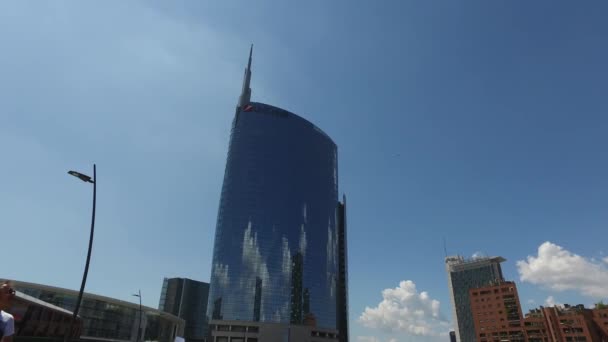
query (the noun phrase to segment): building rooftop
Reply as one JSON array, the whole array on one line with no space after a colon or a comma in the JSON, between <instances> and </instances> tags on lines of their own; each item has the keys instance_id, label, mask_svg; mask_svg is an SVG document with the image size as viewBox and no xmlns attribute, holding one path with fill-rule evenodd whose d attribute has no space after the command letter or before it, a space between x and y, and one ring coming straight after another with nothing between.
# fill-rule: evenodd
<instances>
[{"instance_id":1,"label":"building rooftop","mask_svg":"<svg viewBox=\"0 0 608 342\"><path fill-rule=\"evenodd\" d=\"M454 271L459 271L468 269L472 269L494 263L501 263L506 261L506 259L502 257L498 256L492 257L483 257L465 258L462 256L450 256L446 257L445 261L449 268Z\"/></svg>"},{"instance_id":2,"label":"building rooftop","mask_svg":"<svg viewBox=\"0 0 608 342\"><path fill-rule=\"evenodd\" d=\"M69 295L78 296L79 291L58 287L42 284L28 282L8 279L0 279L0 281L9 281L16 288L22 287L23 288L31 288L39 290L44 290L57 293L61 293ZM139 310L139 304L105 296L84 292L83 294L83 298L98 300ZM145 306L141 308L149 315L156 315L165 317L173 321L182 321L182 319L169 313L158 310L158 309ZM29 298L35 299L36 298L23 294L21 295L26 296Z\"/></svg>"},{"instance_id":3,"label":"building rooftop","mask_svg":"<svg viewBox=\"0 0 608 342\"><path fill-rule=\"evenodd\" d=\"M41 306L49 308L56 311L71 315L74 313L72 312L64 309L60 307L44 301L38 299L34 297L28 295L19 291L15 291L15 295L17 298L25 300L27 302L34 303Z\"/></svg>"}]
</instances>

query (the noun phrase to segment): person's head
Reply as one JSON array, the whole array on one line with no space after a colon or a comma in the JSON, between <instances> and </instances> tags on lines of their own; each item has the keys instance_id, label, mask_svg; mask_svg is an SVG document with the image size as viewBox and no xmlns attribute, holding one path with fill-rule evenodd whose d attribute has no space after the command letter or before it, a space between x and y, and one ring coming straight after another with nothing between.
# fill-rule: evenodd
<instances>
[{"instance_id":1,"label":"person's head","mask_svg":"<svg viewBox=\"0 0 608 342\"><path fill-rule=\"evenodd\" d=\"M15 295L15 290L14 290L9 282L5 282L1 284L0 285L0 309L5 309L9 307Z\"/></svg>"}]
</instances>

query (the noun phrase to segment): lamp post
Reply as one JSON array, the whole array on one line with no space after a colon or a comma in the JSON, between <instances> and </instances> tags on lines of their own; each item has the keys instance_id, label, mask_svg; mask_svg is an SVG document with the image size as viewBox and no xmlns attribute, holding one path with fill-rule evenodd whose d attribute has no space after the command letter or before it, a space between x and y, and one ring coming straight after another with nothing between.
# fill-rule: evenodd
<instances>
[{"instance_id":1,"label":"lamp post","mask_svg":"<svg viewBox=\"0 0 608 342\"><path fill-rule=\"evenodd\" d=\"M74 171L69 171L68 174L76 177L85 182L93 184L93 197L92 216L88 249L84 271L80 289L79 293L73 314L71 319L69 328L64 336L64 341L69 342L71 338L71 334L73 326L75 320L78 315L81 302L87 278L91 255L93 242L95 217L96 201L96 166L97 165L93 164L93 178L84 174Z\"/></svg>"},{"instance_id":2,"label":"lamp post","mask_svg":"<svg viewBox=\"0 0 608 342\"><path fill-rule=\"evenodd\" d=\"M139 293L131 295L139 298L139 322L137 336L137 342L141 341L140 340L140 335L144 335L142 334L141 333L142 315L142 303L141 290L138 290L138 292Z\"/></svg>"}]
</instances>

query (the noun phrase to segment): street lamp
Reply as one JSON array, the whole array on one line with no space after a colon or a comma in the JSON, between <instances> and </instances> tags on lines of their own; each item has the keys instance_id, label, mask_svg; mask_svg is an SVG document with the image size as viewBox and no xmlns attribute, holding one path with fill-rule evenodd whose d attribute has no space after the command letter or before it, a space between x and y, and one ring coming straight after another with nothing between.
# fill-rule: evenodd
<instances>
[{"instance_id":1,"label":"street lamp","mask_svg":"<svg viewBox=\"0 0 608 342\"><path fill-rule=\"evenodd\" d=\"M139 289L137 294L133 294L131 295L139 298L139 321L137 337L137 342L141 341L140 340L141 331L142 317L142 304L141 289L140 291Z\"/></svg>"},{"instance_id":2,"label":"street lamp","mask_svg":"<svg viewBox=\"0 0 608 342\"><path fill-rule=\"evenodd\" d=\"M96 201L96 166L97 165L93 164L93 178L78 172L74 171L69 171L68 174L76 177L85 182L93 184L93 197L92 218L90 232L90 236L89 240L88 249L83 277L79 293L69 328L66 332L64 336L64 341L69 342L71 338L71 333L73 326L75 320L78 315L81 302L87 278L91 255L93 242L95 217Z\"/></svg>"}]
</instances>

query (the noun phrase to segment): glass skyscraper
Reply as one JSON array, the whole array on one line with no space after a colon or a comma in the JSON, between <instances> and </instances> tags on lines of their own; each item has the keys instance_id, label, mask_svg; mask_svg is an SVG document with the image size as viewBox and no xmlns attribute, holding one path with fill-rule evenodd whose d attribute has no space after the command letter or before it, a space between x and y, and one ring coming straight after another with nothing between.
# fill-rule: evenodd
<instances>
[{"instance_id":1,"label":"glass skyscraper","mask_svg":"<svg viewBox=\"0 0 608 342\"><path fill-rule=\"evenodd\" d=\"M339 227L345 218L337 216L345 210L338 201L337 147L330 137L312 123L293 113L274 106L250 101L251 53L243 87L233 122L217 221L210 288L208 315L213 320L268 322L315 326L338 329L339 312L347 307L346 298L345 231L340 235Z\"/></svg>"},{"instance_id":2,"label":"glass skyscraper","mask_svg":"<svg viewBox=\"0 0 608 342\"><path fill-rule=\"evenodd\" d=\"M466 260L459 256L446 257L446 270L448 275L448 279L455 325L455 335L458 342L476 342L475 328L470 303L469 289L481 287L489 285L493 282L504 280L500 263L506 260L501 257L482 257Z\"/></svg>"},{"instance_id":3,"label":"glass skyscraper","mask_svg":"<svg viewBox=\"0 0 608 342\"><path fill-rule=\"evenodd\" d=\"M184 339L188 342L192 342L203 341L207 336L207 330L208 324L206 315L209 290L209 284L204 282L197 281L185 278L164 278L159 305L159 310L165 311L185 320Z\"/></svg>"}]
</instances>

